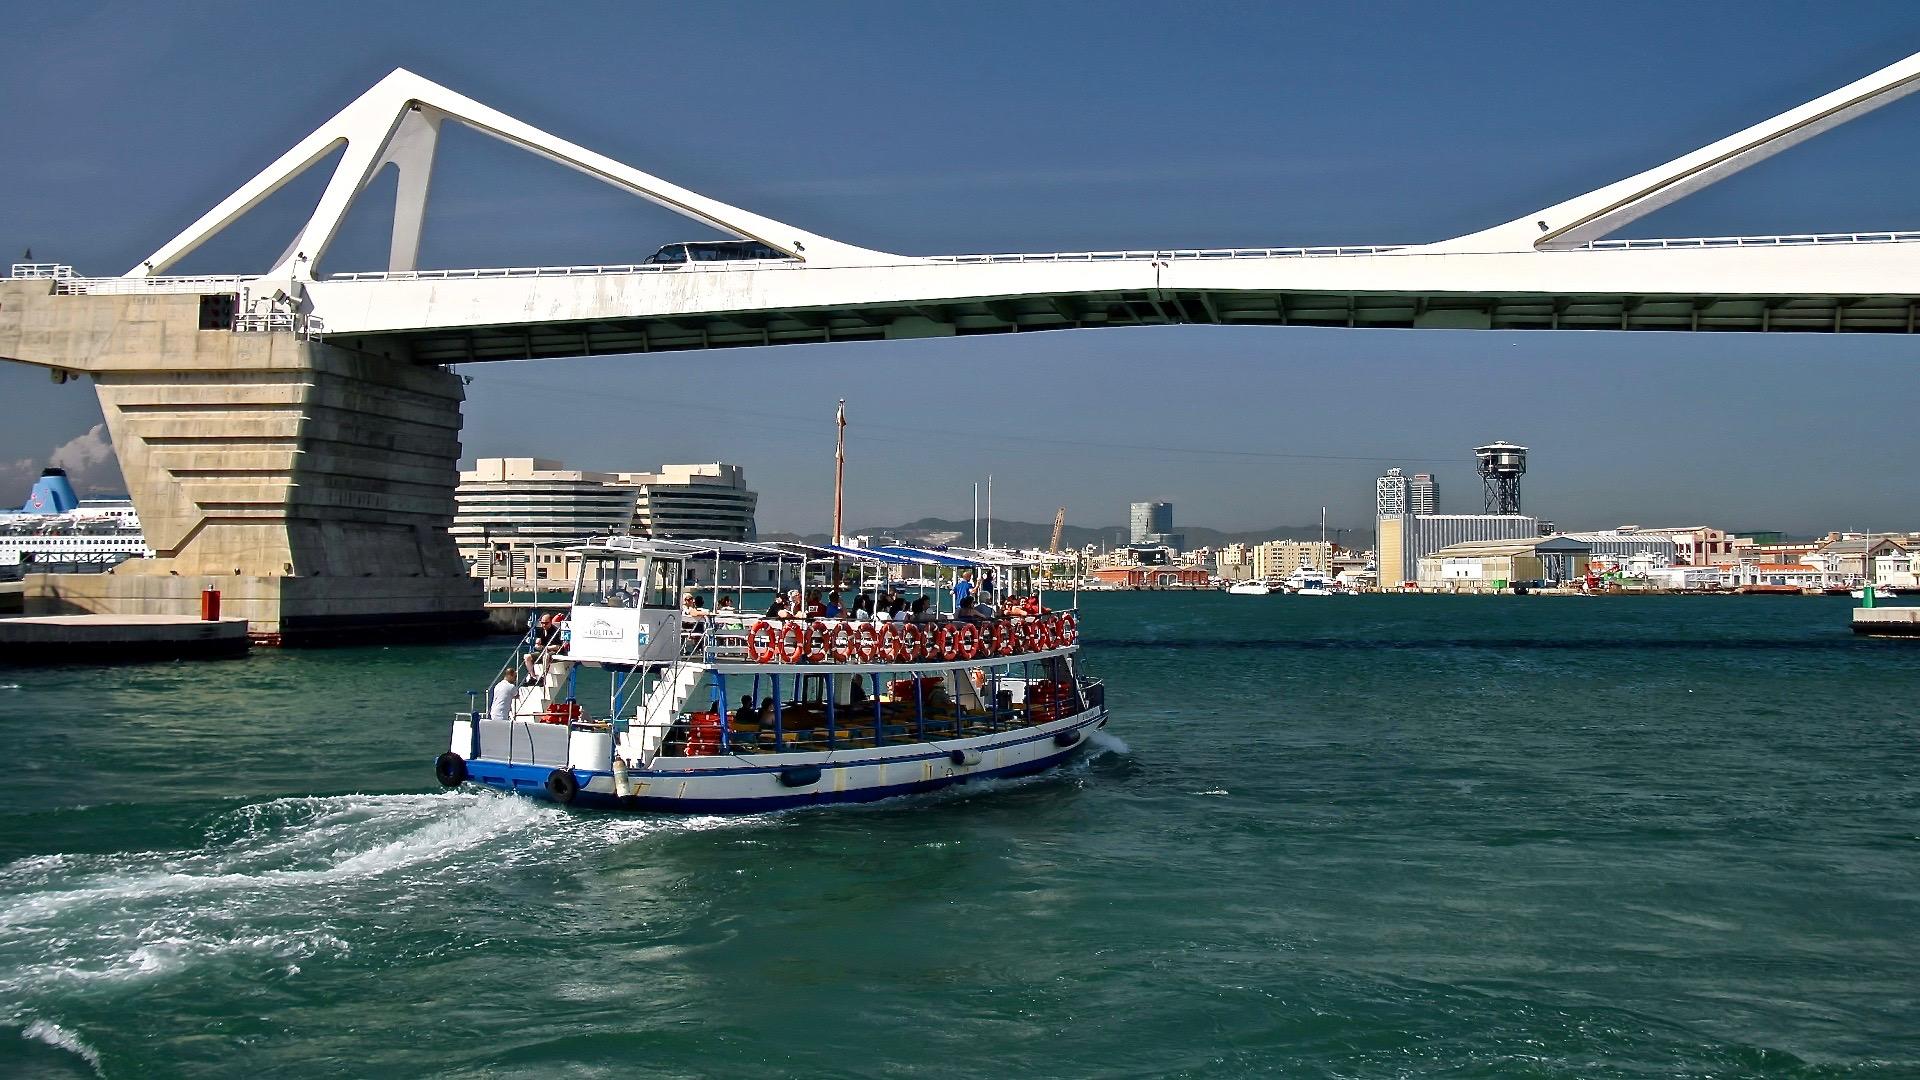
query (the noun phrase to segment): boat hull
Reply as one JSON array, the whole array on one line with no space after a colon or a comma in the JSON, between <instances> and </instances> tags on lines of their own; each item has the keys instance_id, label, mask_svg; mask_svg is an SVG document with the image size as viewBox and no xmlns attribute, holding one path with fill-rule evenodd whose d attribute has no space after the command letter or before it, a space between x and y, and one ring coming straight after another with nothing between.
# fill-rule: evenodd
<instances>
[{"instance_id":1,"label":"boat hull","mask_svg":"<svg viewBox=\"0 0 1920 1080\"><path fill-rule=\"evenodd\" d=\"M473 758L466 760L467 781L492 789L557 802L547 782L556 771L570 772L579 789L566 802L573 807L629 812L719 814L757 813L805 806L867 802L936 791L976 781L1032 775L1062 765L1084 751L1091 733L1107 723L1103 706L1052 723L970 738L874 749L658 759L650 769L629 772L630 795L619 795L612 771Z\"/></svg>"}]
</instances>

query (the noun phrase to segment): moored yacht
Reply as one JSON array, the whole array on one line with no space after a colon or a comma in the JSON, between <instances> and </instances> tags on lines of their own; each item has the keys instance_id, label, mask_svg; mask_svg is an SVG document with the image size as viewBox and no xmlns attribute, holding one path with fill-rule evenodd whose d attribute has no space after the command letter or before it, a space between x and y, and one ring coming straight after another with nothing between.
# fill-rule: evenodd
<instances>
[{"instance_id":1,"label":"moored yacht","mask_svg":"<svg viewBox=\"0 0 1920 1080\"><path fill-rule=\"evenodd\" d=\"M1315 596L1327 596L1334 595L1334 590L1324 572L1310 565L1304 565L1288 575L1284 582L1284 586L1288 592L1296 595Z\"/></svg>"},{"instance_id":2,"label":"moored yacht","mask_svg":"<svg viewBox=\"0 0 1920 1080\"><path fill-rule=\"evenodd\" d=\"M436 760L436 777L447 787L465 782L579 806L646 811L751 812L818 803L869 801L983 779L1035 773L1071 759L1108 720L1102 682L1080 674L1078 609L1048 607L1035 560L996 551L964 552L611 537L571 548L580 563L571 604L531 627L498 672L493 690L454 718L449 749ZM778 595L765 614L741 614L719 586L683 594L689 566L711 567L717 584L727 563L775 563L775 580L822 584L805 605ZM944 575L951 587L911 601L894 589L902 579Z\"/></svg>"}]
</instances>

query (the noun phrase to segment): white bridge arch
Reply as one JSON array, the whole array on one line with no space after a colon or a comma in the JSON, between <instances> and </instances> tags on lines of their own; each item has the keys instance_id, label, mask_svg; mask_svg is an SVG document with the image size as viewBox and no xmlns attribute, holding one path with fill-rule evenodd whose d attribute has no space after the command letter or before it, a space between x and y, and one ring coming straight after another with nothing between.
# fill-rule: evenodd
<instances>
[{"instance_id":1,"label":"white bridge arch","mask_svg":"<svg viewBox=\"0 0 1920 1080\"><path fill-rule=\"evenodd\" d=\"M258 326L323 328L328 340L357 339L365 351L433 364L737 346L1174 323L1460 328L1914 332L1920 291L1920 232L1631 240L1607 239L1625 225L1789 147L1920 88L1920 53L1653 169L1478 232L1425 245L906 256L849 245L700 195L566 141L406 71L393 72L120 279L66 278L58 288L72 292L235 292ZM446 121L465 124L734 236L759 241L790 257L779 261L417 270L416 257L438 134ZM337 148L341 155L313 213L266 273L213 279L164 276L177 261ZM357 197L390 164L399 174L388 271L327 276L313 271Z\"/></svg>"}]
</instances>

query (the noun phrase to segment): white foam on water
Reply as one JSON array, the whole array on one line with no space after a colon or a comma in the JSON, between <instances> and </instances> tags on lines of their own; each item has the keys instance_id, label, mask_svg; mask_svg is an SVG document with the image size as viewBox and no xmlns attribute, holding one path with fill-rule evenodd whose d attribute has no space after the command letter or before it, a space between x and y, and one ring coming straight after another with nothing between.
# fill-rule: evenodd
<instances>
[{"instance_id":1,"label":"white foam on water","mask_svg":"<svg viewBox=\"0 0 1920 1080\"><path fill-rule=\"evenodd\" d=\"M1131 753L1131 747L1119 737L1103 729L1097 729L1089 733L1089 741L1100 750L1104 752L1125 755Z\"/></svg>"},{"instance_id":2,"label":"white foam on water","mask_svg":"<svg viewBox=\"0 0 1920 1080\"><path fill-rule=\"evenodd\" d=\"M306 961L351 954L353 933L338 923L376 922L381 913L406 909L421 890L458 889L529 861L564 862L666 830L701 830L738 825L740 819L709 817L682 821L573 814L534 800L492 793L451 792L431 795L360 795L279 799L243 807L212 823L206 843L196 849L98 855L52 854L30 856L0 869L0 1000L28 1004L39 994L77 985L108 986L165 978L202 964L235 961L263 972L297 972Z\"/></svg>"},{"instance_id":3,"label":"white foam on water","mask_svg":"<svg viewBox=\"0 0 1920 1080\"><path fill-rule=\"evenodd\" d=\"M84 1060L97 1075L105 1076L101 1066L99 1053L73 1033L52 1022L35 1019L22 1032L22 1036L74 1054Z\"/></svg>"},{"instance_id":4,"label":"white foam on water","mask_svg":"<svg viewBox=\"0 0 1920 1080\"><path fill-rule=\"evenodd\" d=\"M13 683L8 683L4 684L0 684L0 691L16 690L20 690L23 688L21 684Z\"/></svg>"}]
</instances>

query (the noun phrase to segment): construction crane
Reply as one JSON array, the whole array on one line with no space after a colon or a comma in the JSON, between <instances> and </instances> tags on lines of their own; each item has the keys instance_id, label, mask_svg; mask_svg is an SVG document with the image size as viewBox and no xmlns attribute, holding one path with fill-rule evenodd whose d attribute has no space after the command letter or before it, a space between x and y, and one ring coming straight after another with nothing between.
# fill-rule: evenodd
<instances>
[{"instance_id":1,"label":"construction crane","mask_svg":"<svg viewBox=\"0 0 1920 1080\"><path fill-rule=\"evenodd\" d=\"M1058 554L1062 540L1064 526L1065 508L1064 505L1057 510L1053 525L1049 549L1049 554Z\"/></svg>"}]
</instances>

